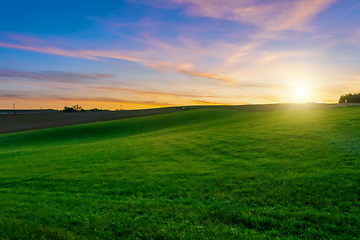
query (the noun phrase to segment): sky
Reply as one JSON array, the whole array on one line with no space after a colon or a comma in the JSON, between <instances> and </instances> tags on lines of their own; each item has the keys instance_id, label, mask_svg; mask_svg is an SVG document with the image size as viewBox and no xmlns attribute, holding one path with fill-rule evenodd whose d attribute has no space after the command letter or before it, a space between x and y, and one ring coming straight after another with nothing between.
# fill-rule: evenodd
<instances>
[{"instance_id":1,"label":"sky","mask_svg":"<svg viewBox=\"0 0 360 240\"><path fill-rule=\"evenodd\" d=\"M95 108L112 109L135 109L190 105L298 103L308 102L335 103L342 94L360 92L360 0L354 0L145 0L0 0L0 109L12 109L15 103L16 109L28 109L47 108L58 109L77 104L86 109Z\"/></svg>"}]
</instances>

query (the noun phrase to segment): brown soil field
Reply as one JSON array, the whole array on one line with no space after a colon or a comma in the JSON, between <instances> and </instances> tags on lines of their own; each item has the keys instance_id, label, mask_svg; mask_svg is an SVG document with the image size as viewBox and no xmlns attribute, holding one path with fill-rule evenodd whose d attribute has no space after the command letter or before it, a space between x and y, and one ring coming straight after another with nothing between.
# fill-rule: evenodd
<instances>
[{"instance_id":1,"label":"brown soil field","mask_svg":"<svg viewBox=\"0 0 360 240\"><path fill-rule=\"evenodd\" d=\"M156 109L133 110L113 111L85 112L64 113L64 112L41 113L31 114L4 114L0 115L0 134L7 133L26 131L31 130L48 128L87 123L113 120L147 116L154 115L177 112L182 110L179 108L160 108Z\"/></svg>"},{"instance_id":2,"label":"brown soil field","mask_svg":"<svg viewBox=\"0 0 360 240\"><path fill-rule=\"evenodd\" d=\"M328 108L341 106L337 104L264 104L260 105L252 105L220 106L199 106L177 107L162 108L138 110L109 111L89 112L81 112L69 113L57 112L29 114L0 114L0 134L25 131L63 126L87 123L113 120L146 116L170 113L181 111L185 109L200 108L222 108L235 109L241 111L259 112L268 111L279 111L296 110L320 108Z\"/></svg>"}]
</instances>

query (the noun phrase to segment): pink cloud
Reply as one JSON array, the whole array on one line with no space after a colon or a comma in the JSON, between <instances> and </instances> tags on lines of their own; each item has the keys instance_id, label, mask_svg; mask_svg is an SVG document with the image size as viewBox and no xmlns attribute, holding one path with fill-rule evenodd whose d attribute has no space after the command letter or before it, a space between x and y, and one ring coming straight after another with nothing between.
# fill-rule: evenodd
<instances>
[{"instance_id":1,"label":"pink cloud","mask_svg":"<svg viewBox=\"0 0 360 240\"><path fill-rule=\"evenodd\" d=\"M94 60L98 60L98 58L89 54L88 52L78 51L72 51L51 47L41 47L43 48L38 47L24 46L25 45L12 44L1 42L0 43L0 47L17 49L31 51L44 53L58 55L70 57L81 58Z\"/></svg>"},{"instance_id":2,"label":"pink cloud","mask_svg":"<svg viewBox=\"0 0 360 240\"><path fill-rule=\"evenodd\" d=\"M100 60L100 58L107 58L120 59L137 62L141 62L142 60L137 58L121 54L121 53L114 51L107 51L85 50L66 50L54 47L44 46L39 47L27 46L23 45L0 42L0 47L17 49L44 53L57 55L69 57L80 58L94 60Z\"/></svg>"},{"instance_id":3,"label":"pink cloud","mask_svg":"<svg viewBox=\"0 0 360 240\"><path fill-rule=\"evenodd\" d=\"M241 1L235 0L225 0L221 1L213 0L173 0L173 2L185 4L187 13L198 16L203 16L221 19L234 20L261 27L264 29L277 31L282 30L304 30L307 24L312 18L338 0L310 0L288 1L281 0L267 1L245 0Z\"/></svg>"},{"instance_id":4,"label":"pink cloud","mask_svg":"<svg viewBox=\"0 0 360 240\"><path fill-rule=\"evenodd\" d=\"M13 40L14 40L23 44L30 45L39 45L44 44L47 42L37 37L24 35L11 33L4 33L4 36L6 36Z\"/></svg>"}]
</instances>

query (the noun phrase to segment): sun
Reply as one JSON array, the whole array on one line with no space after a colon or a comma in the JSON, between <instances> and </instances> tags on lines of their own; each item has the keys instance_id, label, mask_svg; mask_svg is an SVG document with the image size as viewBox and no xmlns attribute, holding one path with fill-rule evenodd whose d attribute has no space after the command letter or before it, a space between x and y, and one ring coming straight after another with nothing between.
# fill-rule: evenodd
<instances>
[{"instance_id":1,"label":"sun","mask_svg":"<svg viewBox=\"0 0 360 240\"><path fill-rule=\"evenodd\" d=\"M311 94L310 89L305 86L294 86L293 91L293 97L294 101L299 102L303 102L311 100L309 99Z\"/></svg>"},{"instance_id":2,"label":"sun","mask_svg":"<svg viewBox=\"0 0 360 240\"><path fill-rule=\"evenodd\" d=\"M309 92L307 88L302 86L298 86L294 88L294 91L295 97L300 98L301 98L305 97L308 93Z\"/></svg>"}]
</instances>

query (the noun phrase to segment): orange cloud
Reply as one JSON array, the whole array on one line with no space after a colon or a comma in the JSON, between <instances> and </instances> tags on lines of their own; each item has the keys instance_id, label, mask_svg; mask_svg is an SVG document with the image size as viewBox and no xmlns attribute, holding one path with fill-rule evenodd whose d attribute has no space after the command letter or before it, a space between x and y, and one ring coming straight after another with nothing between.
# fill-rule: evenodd
<instances>
[{"instance_id":1,"label":"orange cloud","mask_svg":"<svg viewBox=\"0 0 360 240\"><path fill-rule=\"evenodd\" d=\"M187 75L197 77L211 79L219 80L224 82L231 83L235 83L235 81L231 78L226 76L222 76L208 72L188 71L190 70L177 70L178 72L183 73Z\"/></svg>"},{"instance_id":2,"label":"orange cloud","mask_svg":"<svg viewBox=\"0 0 360 240\"><path fill-rule=\"evenodd\" d=\"M203 101L199 100L196 100L192 101L192 102L199 105L229 105L227 104L216 102Z\"/></svg>"},{"instance_id":3,"label":"orange cloud","mask_svg":"<svg viewBox=\"0 0 360 240\"><path fill-rule=\"evenodd\" d=\"M67 105L75 104L86 105L90 106L89 108L93 107L104 106L117 106L114 108L109 108L112 109L120 108L120 104L125 106L126 105L137 105L141 107L134 107L139 109L140 108L158 107L175 106L172 104L162 102L152 101L140 101L130 100L115 98L98 97L88 98L84 98L58 97L42 96L36 97L26 93L8 94L0 92L0 98L2 101L15 102L20 103L16 105L18 106L25 105L27 109L28 107L25 102L30 102L30 103L45 107L50 106L49 108L54 108L54 101L62 104L57 107L61 109L63 104Z\"/></svg>"}]
</instances>

